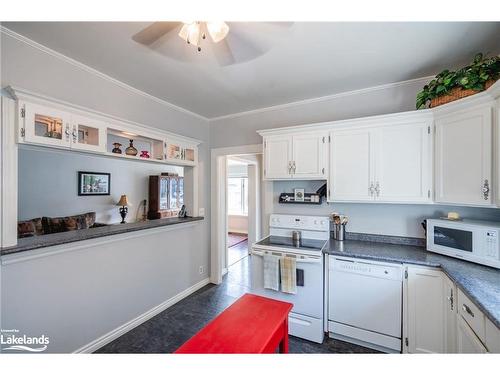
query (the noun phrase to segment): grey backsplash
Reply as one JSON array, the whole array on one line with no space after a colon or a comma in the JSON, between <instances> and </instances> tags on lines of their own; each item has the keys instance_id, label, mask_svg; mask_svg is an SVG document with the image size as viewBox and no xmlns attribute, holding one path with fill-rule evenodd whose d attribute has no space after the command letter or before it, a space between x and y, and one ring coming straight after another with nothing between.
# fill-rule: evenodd
<instances>
[{"instance_id":1,"label":"grey backsplash","mask_svg":"<svg viewBox=\"0 0 500 375\"><path fill-rule=\"evenodd\" d=\"M392 204L370 203L324 203L316 205L279 204L278 199L281 192L293 192L293 188L305 188L305 192L314 192L326 182L324 181L274 181L273 186L274 193L273 204L273 212L282 214L327 215L333 212L338 212L346 215L350 218L345 231L355 234L368 234L407 237L420 239L426 238L421 223L424 219L444 216L451 211L458 212L461 217L471 219L500 221L500 209L492 208L461 207L430 204Z\"/></svg>"}]
</instances>

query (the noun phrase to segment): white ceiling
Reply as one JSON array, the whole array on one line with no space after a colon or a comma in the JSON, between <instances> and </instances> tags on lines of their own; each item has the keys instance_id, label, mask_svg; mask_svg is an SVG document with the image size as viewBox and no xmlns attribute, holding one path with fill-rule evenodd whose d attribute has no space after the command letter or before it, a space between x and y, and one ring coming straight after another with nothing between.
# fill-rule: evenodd
<instances>
[{"instance_id":1,"label":"white ceiling","mask_svg":"<svg viewBox=\"0 0 500 375\"><path fill-rule=\"evenodd\" d=\"M290 23L279 25L275 23L230 23L230 34L244 33L253 36L253 43L262 49L263 54L252 60L233 65L221 66L207 47L200 53L186 45L173 32L155 43L153 49L135 42L130 38L150 23L89 22L87 23L49 22L41 23L2 23L5 27L147 93L208 118L266 107L436 74L440 69L460 65L469 61L477 51L500 54L500 23Z\"/></svg>"}]
</instances>

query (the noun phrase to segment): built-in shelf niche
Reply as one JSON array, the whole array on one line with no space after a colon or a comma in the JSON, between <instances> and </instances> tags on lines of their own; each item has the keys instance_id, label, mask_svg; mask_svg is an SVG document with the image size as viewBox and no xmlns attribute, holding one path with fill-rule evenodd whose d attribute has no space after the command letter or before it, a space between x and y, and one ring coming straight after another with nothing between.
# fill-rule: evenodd
<instances>
[{"instance_id":1,"label":"built-in shelf niche","mask_svg":"<svg viewBox=\"0 0 500 375\"><path fill-rule=\"evenodd\" d=\"M142 151L147 151L151 160L162 161L166 160L163 146L164 142L162 139L155 139L116 129L108 128L107 131L107 152L112 153L112 151L115 147L114 143L118 143L122 145L118 147L122 150L122 155L133 158L142 159L146 159L140 156ZM126 149L130 144L130 140L133 140L133 145L137 150L137 156L126 155ZM119 154L113 154L114 155L121 155Z\"/></svg>"}]
</instances>

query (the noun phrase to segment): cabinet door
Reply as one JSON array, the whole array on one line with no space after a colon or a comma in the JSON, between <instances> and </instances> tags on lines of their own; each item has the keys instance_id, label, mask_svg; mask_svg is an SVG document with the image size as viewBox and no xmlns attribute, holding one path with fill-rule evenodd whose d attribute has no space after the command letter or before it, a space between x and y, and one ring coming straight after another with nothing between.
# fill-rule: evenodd
<instances>
[{"instance_id":1,"label":"cabinet door","mask_svg":"<svg viewBox=\"0 0 500 375\"><path fill-rule=\"evenodd\" d=\"M102 152L106 152L106 134L104 122L98 120L76 115L71 115L71 129L72 133L71 138L71 148L89 151Z\"/></svg>"},{"instance_id":2,"label":"cabinet door","mask_svg":"<svg viewBox=\"0 0 500 375\"><path fill-rule=\"evenodd\" d=\"M444 306L443 279L441 271L415 267L408 267L407 292L407 319L408 349L408 353L445 353L445 327L443 318Z\"/></svg>"},{"instance_id":3,"label":"cabinet door","mask_svg":"<svg viewBox=\"0 0 500 375\"><path fill-rule=\"evenodd\" d=\"M70 136L71 132L70 125L70 115L66 112L41 105L24 102L20 102L21 118L24 113L24 121L20 124L24 130L24 141L30 143L47 145L59 147L70 147Z\"/></svg>"},{"instance_id":4,"label":"cabinet door","mask_svg":"<svg viewBox=\"0 0 500 375\"><path fill-rule=\"evenodd\" d=\"M376 150L377 160L375 170L376 175L375 182L375 196L377 200L392 202L427 202L431 200L431 143L430 124L424 123L413 123L409 124L382 127L378 129L377 134Z\"/></svg>"},{"instance_id":5,"label":"cabinet door","mask_svg":"<svg viewBox=\"0 0 500 375\"><path fill-rule=\"evenodd\" d=\"M370 201L374 199L373 191L374 167L374 153L373 149L374 139L373 131L369 129L362 129L358 130L344 130L332 131L330 134L331 141L330 146L330 170L328 182L328 201Z\"/></svg>"},{"instance_id":6,"label":"cabinet door","mask_svg":"<svg viewBox=\"0 0 500 375\"><path fill-rule=\"evenodd\" d=\"M292 170L293 178L300 179L321 179L326 178L325 151L327 143L327 137L323 134L316 134L308 134L294 135L292 138Z\"/></svg>"},{"instance_id":7,"label":"cabinet door","mask_svg":"<svg viewBox=\"0 0 500 375\"><path fill-rule=\"evenodd\" d=\"M457 316L457 353L485 353L488 351L486 349L479 339L461 316Z\"/></svg>"},{"instance_id":8,"label":"cabinet door","mask_svg":"<svg viewBox=\"0 0 500 375\"><path fill-rule=\"evenodd\" d=\"M457 337L456 331L457 327L456 323L457 317L457 310L456 308L458 300L457 295L457 290L455 285L448 277L443 274L443 285L444 291L443 293L445 298L444 305L444 325L445 347L445 353L457 353Z\"/></svg>"},{"instance_id":9,"label":"cabinet door","mask_svg":"<svg viewBox=\"0 0 500 375\"><path fill-rule=\"evenodd\" d=\"M480 205L490 205L492 201L491 195L492 159L492 119L490 106L458 114L454 114L442 117L436 120L436 156L435 160L436 202L442 203Z\"/></svg>"},{"instance_id":10,"label":"cabinet door","mask_svg":"<svg viewBox=\"0 0 500 375\"><path fill-rule=\"evenodd\" d=\"M264 138L264 166L265 164L264 173L265 179L291 179L291 170L292 136L274 136Z\"/></svg>"}]
</instances>

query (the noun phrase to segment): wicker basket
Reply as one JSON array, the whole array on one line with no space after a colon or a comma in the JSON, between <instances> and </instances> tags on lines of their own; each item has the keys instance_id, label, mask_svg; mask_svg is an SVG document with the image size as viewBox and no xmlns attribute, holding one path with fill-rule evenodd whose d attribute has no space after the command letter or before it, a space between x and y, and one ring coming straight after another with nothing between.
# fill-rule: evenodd
<instances>
[{"instance_id":1,"label":"wicker basket","mask_svg":"<svg viewBox=\"0 0 500 375\"><path fill-rule=\"evenodd\" d=\"M472 89L464 89L459 87L455 87L446 95L434 98L431 100L430 105L431 108L445 104L463 98L476 94L480 92ZM492 86L495 82L495 80L488 80L485 84L485 90Z\"/></svg>"}]
</instances>

